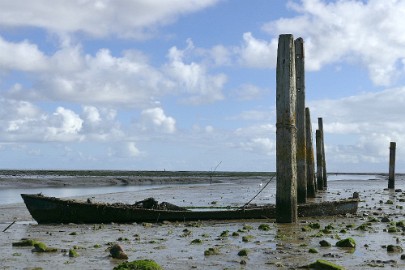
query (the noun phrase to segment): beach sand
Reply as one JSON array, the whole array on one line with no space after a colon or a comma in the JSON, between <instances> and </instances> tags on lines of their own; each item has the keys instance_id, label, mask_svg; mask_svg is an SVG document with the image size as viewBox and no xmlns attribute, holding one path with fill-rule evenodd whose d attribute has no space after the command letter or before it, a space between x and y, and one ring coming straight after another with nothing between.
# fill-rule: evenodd
<instances>
[{"instance_id":1,"label":"beach sand","mask_svg":"<svg viewBox=\"0 0 405 270\"><path fill-rule=\"evenodd\" d=\"M263 220L219 221L131 224L71 224L39 225L34 222L23 204L4 205L0 207L0 229L3 230L14 221L17 222L0 235L0 269L112 269L123 261L109 257L108 246L112 243L119 243L128 255L130 261L141 259L153 259L165 269L296 269L320 259L328 260L349 269L367 269L378 267L397 269L405 269L405 260L400 259L402 252L387 252L388 245L405 247L405 229L400 221L404 221L405 192L383 189L388 185L384 179L376 180L330 181L327 191L319 192L317 200L334 200L351 197L354 191L359 192L362 200L358 213L352 216L325 217L319 218L301 218L297 224L277 224L272 220ZM264 180L258 177L250 179L231 179L227 181L219 180L212 184L202 182L184 185L156 186L150 189L134 192L115 193L91 196L94 201L119 202L132 202L150 197L184 206L205 206L214 203L219 206L242 205L251 199L260 190ZM35 239L59 250L54 253L36 253L31 251L33 247L13 247L12 243L23 238ZM275 203L275 181L252 202L258 204ZM337 240L352 237L357 244L355 249L339 248L335 246ZM204 256L204 251L210 248L218 248L219 255ZM74 247L80 256L73 258L68 257L67 251ZM404 176L399 176L397 180L397 188L401 188L405 182ZM319 243L323 239L330 243L331 247L321 247ZM266 231L258 229L261 224L269 224L270 230ZM248 256L239 256L238 252L243 249L248 249ZM309 229L308 224L320 224L320 229ZM191 242L197 239L202 240L198 245ZM309 253L310 249L314 249L319 253ZM77 183L86 185L77 179Z\"/></svg>"}]
</instances>

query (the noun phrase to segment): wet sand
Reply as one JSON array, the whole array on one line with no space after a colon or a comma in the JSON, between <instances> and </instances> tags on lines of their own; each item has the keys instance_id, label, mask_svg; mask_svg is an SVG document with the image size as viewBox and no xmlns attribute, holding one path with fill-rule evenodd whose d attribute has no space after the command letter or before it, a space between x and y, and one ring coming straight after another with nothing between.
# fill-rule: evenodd
<instances>
[{"instance_id":1,"label":"wet sand","mask_svg":"<svg viewBox=\"0 0 405 270\"><path fill-rule=\"evenodd\" d=\"M368 269L376 267L382 267L394 269L405 269L405 260L401 259L401 253L388 253L386 245L397 245L405 248L405 228L396 222L405 221L405 192L384 190L388 182L381 180L330 181L328 191L318 193L318 200L333 200L350 197L354 191L360 192L361 202L358 214L350 216L299 219L298 224L277 224L272 220L246 220L227 222L218 221L133 224L103 224L89 225L81 224L37 225L32 219L23 204L6 205L0 206L0 229L3 230L15 220L18 221L6 231L0 233L0 269L31 269L38 267L45 269L111 269L123 261L110 258L107 249L109 243L119 243L129 256L129 261L140 259L153 259L165 269L294 269L313 262L318 259L325 259L350 269ZM205 183L159 187L141 191L106 194L91 196L96 201L131 203L149 197L154 197L159 201L167 201L183 206L203 206L215 204L219 206L242 205L250 200L260 189L264 179L255 178L251 179L234 179L209 184ZM57 253L33 253L29 247L13 247L12 243L22 238L30 238L38 240L58 249ZM275 179L253 202L258 204L275 203ZM337 241L351 236L358 243L355 249L338 248L334 246ZM218 248L220 255L205 256L204 251L210 248ZM79 257L70 258L66 251L76 246ZM397 178L397 188L404 186L405 180L403 176ZM331 243L332 247L321 247L319 243L322 239ZM261 223L270 225L270 231L259 230ZM321 229L308 229L310 223L319 223ZM248 249L248 256L238 256L238 252L243 249ZM192 244L195 239L201 240L201 244ZM317 253L309 253L310 248L316 249ZM227 235L221 236L224 231L228 231ZM324 230L327 225L330 230Z\"/></svg>"}]
</instances>

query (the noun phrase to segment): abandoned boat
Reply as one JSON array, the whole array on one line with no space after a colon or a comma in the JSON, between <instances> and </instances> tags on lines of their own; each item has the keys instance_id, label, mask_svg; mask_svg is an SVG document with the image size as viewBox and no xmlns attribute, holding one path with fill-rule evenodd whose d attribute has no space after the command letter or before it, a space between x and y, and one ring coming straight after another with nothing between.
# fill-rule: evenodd
<instances>
[{"instance_id":1,"label":"abandoned boat","mask_svg":"<svg viewBox=\"0 0 405 270\"><path fill-rule=\"evenodd\" d=\"M90 201L82 201L49 197L39 194L21 194L22 197L31 215L39 224L60 223L122 223L145 222L178 221L215 220L270 219L275 219L276 215L276 210L275 205L232 207L183 208L166 202L159 204L151 198L145 200L134 204L127 204L117 203L113 204L105 203L94 203ZM359 200L358 196L354 196L353 198L335 201L300 204L298 206L298 217L329 216L347 214L353 214L357 211Z\"/></svg>"}]
</instances>

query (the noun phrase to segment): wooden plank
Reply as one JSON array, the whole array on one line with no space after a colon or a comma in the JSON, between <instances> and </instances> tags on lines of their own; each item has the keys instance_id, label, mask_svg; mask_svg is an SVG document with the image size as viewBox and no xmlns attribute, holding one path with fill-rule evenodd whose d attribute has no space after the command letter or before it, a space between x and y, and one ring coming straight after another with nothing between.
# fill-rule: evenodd
<instances>
[{"instance_id":1,"label":"wooden plank","mask_svg":"<svg viewBox=\"0 0 405 270\"><path fill-rule=\"evenodd\" d=\"M276 134L276 167L277 171L276 204L276 221L279 223L295 223L297 220L297 198L296 193L297 189L296 178L296 125L295 120L296 100L295 55L294 42L293 35L289 34L279 35L276 76L276 101L277 121L276 125L277 129Z\"/></svg>"},{"instance_id":2,"label":"wooden plank","mask_svg":"<svg viewBox=\"0 0 405 270\"><path fill-rule=\"evenodd\" d=\"M322 147L322 138L320 130L318 130L320 129L316 130L316 151L317 171L317 188L318 190L322 190L324 189L323 176L323 166Z\"/></svg>"},{"instance_id":3,"label":"wooden plank","mask_svg":"<svg viewBox=\"0 0 405 270\"><path fill-rule=\"evenodd\" d=\"M318 118L318 127L320 131L321 137L321 143L322 159L322 163L323 169L322 174L324 189L328 188L327 187L327 179L326 160L325 152L324 139L324 133L323 124L323 120L322 118Z\"/></svg>"},{"instance_id":4,"label":"wooden plank","mask_svg":"<svg viewBox=\"0 0 405 270\"><path fill-rule=\"evenodd\" d=\"M315 166L314 155L313 143L312 132L311 118L310 113L310 109L306 107L305 111L306 129L306 159L307 167L306 165L307 179L307 197L310 198L315 198L316 196Z\"/></svg>"},{"instance_id":5,"label":"wooden plank","mask_svg":"<svg viewBox=\"0 0 405 270\"><path fill-rule=\"evenodd\" d=\"M389 165L389 169L388 188L390 189L395 189L395 165L396 147L396 142L390 142L390 148Z\"/></svg>"},{"instance_id":6,"label":"wooden plank","mask_svg":"<svg viewBox=\"0 0 405 270\"><path fill-rule=\"evenodd\" d=\"M296 155L297 169L297 199L298 203L306 203L307 199L307 184L306 151L305 108L305 74L304 51L304 42L302 38L297 38L294 43L295 49L295 61L296 83L296 116L297 138L297 151Z\"/></svg>"}]
</instances>

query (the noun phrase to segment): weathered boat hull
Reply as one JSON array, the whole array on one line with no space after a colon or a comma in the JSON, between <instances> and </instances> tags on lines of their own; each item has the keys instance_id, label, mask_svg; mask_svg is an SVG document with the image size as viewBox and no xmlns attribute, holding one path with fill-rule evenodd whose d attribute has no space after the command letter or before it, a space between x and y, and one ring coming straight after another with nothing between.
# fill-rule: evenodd
<instances>
[{"instance_id":1,"label":"weathered boat hull","mask_svg":"<svg viewBox=\"0 0 405 270\"><path fill-rule=\"evenodd\" d=\"M194 210L165 210L138 208L132 205L120 204L92 203L83 202L72 200L67 200L35 194L21 194L22 197L31 215L39 224L60 223L122 223L145 222L174 221L213 220L232 220L255 219L274 219L276 214L276 210L274 205L241 208ZM356 213L358 206L359 199L347 199L338 201L302 204L298 206L298 214L300 217L321 216L330 216L351 213Z\"/></svg>"}]
</instances>

